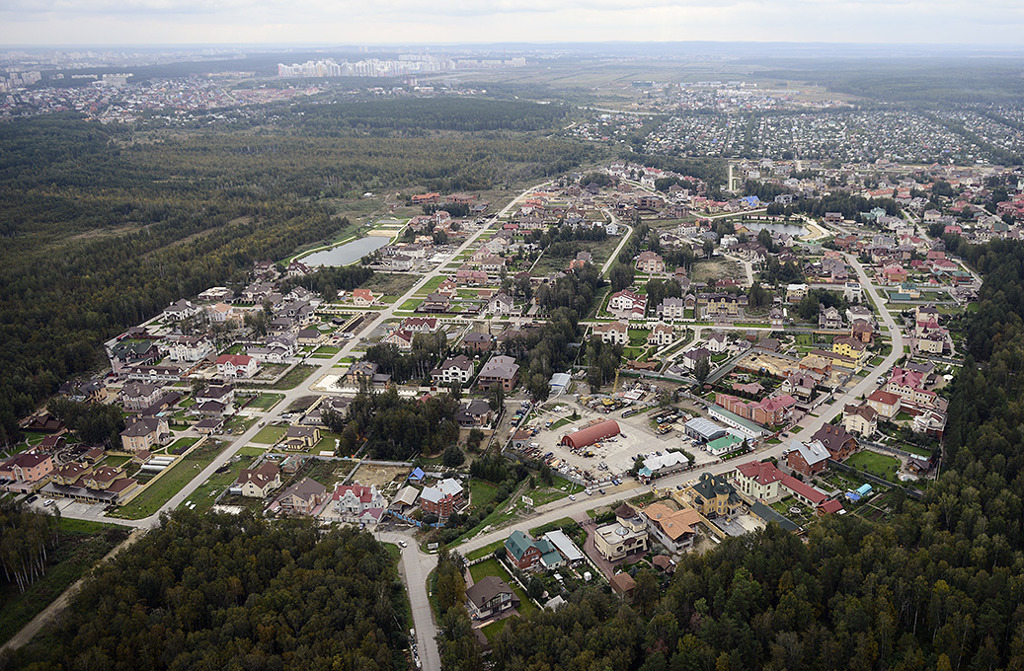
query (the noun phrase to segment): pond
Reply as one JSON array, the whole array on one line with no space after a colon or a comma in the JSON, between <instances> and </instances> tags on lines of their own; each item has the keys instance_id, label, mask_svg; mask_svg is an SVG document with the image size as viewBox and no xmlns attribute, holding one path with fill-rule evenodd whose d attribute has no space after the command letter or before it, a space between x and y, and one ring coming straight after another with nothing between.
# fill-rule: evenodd
<instances>
[{"instance_id":1,"label":"pond","mask_svg":"<svg viewBox=\"0 0 1024 671\"><path fill-rule=\"evenodd\" d=\"M358 261L363 257L387 245L390 240L386 237L369 236L349 242L327 250L319 251L302 258L302 262L309 266L344 266Z\"/></svg>"}]
</instances>

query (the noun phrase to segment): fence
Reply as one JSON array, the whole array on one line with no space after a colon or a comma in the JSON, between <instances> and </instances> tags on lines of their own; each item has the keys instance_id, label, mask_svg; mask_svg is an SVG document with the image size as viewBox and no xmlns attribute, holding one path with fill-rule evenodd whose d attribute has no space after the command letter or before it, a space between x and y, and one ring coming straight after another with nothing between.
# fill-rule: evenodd
<instances>
[{"instance_id":1,"label":"fence","mask_svg":"<svg viewBox=\"0 0 1024 671\"><path fill-rule=\"evenodd\" d=\"M852 467L830 459L826 459L828 467L854 474L867 481L878 485L893 489L899 489L905 492L909 496L916 499L921 499L924 495L923 491L912 488L906 487Z\"/></svg>"}]
</instances>

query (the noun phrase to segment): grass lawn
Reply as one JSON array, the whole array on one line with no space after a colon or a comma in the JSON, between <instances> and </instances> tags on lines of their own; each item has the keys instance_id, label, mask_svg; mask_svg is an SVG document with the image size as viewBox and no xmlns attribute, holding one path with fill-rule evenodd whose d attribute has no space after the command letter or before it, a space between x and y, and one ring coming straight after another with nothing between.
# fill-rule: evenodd
<instances>
[{"instance_id":1,"label":"grass lawn","mask_svg":"<svg viewBox=\"0 0 1024 671\"><path fill-rule=\"evenodd\" d=\"M927 459L933 456L931 451L929 449L908 443L901 443L898 448L905 451L922 457Z\"/></svg>"},{"instance_id":2,"label":"grass lawn","mask_svg":"<svg viewBox=\"0 0 1024 671\"><path fill-rule=\"evenodd\" d=\"M409 299L396 309L400 311L414 311L417 307L423 303L423 299Z\"/></svg>"},{"instance_id":3,"label":"grass lawn","mask_svg":"<svg viewBox=\"0 0 1024 671\"><path fill-rule=\"evenodd\" d=\"M251 446L246 446L239 449L237 454L243 456L255 457L265 453L264 449Z\"/></svg>"},{"instance_id":4,"label":"grass lawn","mask_svg":"<svg viewBox=\"0 0 1024 671\"><path fill-rule=\"evenodd\" d=\"M491 559L480 563L470 567L470 572L475 582L487 576L495 576L509 584L513 591L520 600L519 612L524 615L527 615L538 610L537 606L533 602L529 600L525 593L512 578L502 565L495 559Z\"/></svg>"},{"instance_id":5,"label":"grass lawn","mask_svg":"<svg viewBox=\"0 0 1024 671\"><path fill-rule=\"evenodd\" d=\"M576 521L568 517L564 517L534 528L529 530L530 535L536 538L541 536L545 533L558 529L568 525L576 525Z\"/></svg>"},{"instance_id":6,"label":"grass lawn","mask_svg":"<svg viewBox=\"0 0 1024 671\"><path fill-rule=\"evenodd\" d=\"M482 631L488 642L491 642L505 627L511 618L503 618L487 625L481 628Z\"/></svg>"},{"instance_id":7,"label":"grass lawn","mask_svg":"<svg viewBox=\"0 0 1024 671\"><path fill-rule=\"evenodd\" d=\"M470 501L472 505L478 508L482 508L493 501L497 493L497 486L485 481L474 479L469 482L470 494Z\"/></svg>"},{"instance_id":8,"label":"grass lawn","mask_svg":"<svg viewBox=\"0 0 1024 671\"><path fill-rule=\"evenodd\" d=\"M44 575L30 586L22 595L13 581L0 583L0 640L6 641L90 569L115 546L127 537L128 531L123 528L112 528L108 525L62 519L59 544L56 550L50 552L50 561Z\"/></svg>"},{"instance_id":9,"label":"grass lawn","mask_svg":"<svg viewBox=\"0 0 1024 671\"><path fill-rule=\"evenodd\" d=\"M178 439L167 448L168 454L177 454L184 451L199 441L199 437L184 437Z\"/></svg>"},{"instance_id":10,"label":"grass lawn","mask_svg":"<svg viewBox=\"0 0 1024 671\"><path fill-rule=\"evenodd\" d=\"M900 463L896 457L885 455L869 450L863 450L849 457L846 464L857 469L895 482Z\"/></svg>"},{"instance_id":11,"label":"grass lawn","mask_svg":"<svg viewBox=\"0 0 1024 671\"><path fill-rule=\"evenodd\" d=\"M628 330L629 341L631 346L645 346L650 333L650 329L638 329L636 330Z\"/></svg>"},{"instance_id":12,"label":"grass lawn","mask_svg":"<svg viewBox=\"0 0 1024 671\"><path fill-rule=\"evenodd\" d=\"M528 494L534 502L534 506L540 506L566 497L571 493L582 490L583 489L556 476L552 486L539 486Z\"/></svg>"},{"instance_id":13,"label":"grass lawn","mask_svg":"<svg viewBox=\"0 0 1024 671\"><path fill-rule=\"evenodd\" d=\"M246 407L264 411L265 412L282 402L285 398L285 394L281 393L272 393L262 392L253 399Z\"/></svg>"},{"instance_id":14,"label":"grass lawn","mask_svg":"<svg viewBox=\"0 0 1024 671\"><path fill-rule=\"evenodd\" d=\"M566 425L570 424L573 420L566 418L561 418L551 424L550 430L554 431Z\"/></svg>"},{"instance_id":15,"label":"grass lawn","mask_svg":"<svg viewBox=\"0 0 1024 671\"><path fill-rule=\"evenodd\" d=\"M466 559L471 561L477 559L488 556L494 553L495 551L504 546L504 541L499 540L470 552L465 557Z\"/></svg>"},{"instance_id":16,"label":"grass lawn","mask_svg":"<svg viewBox=\"0 0 1024 671\"><path fill-rule=\"evenodd\" d=\"M253 424L255 424L258 417L247 417L244 415L238 415L237 417L233 417L224 424L224 428L230 433L237 435L242 434L251 429Z\"/></svg>"},{"instance_id":17,"label":"grass lawn","mask_svg":"<svg viewBox=\"0 0 1024 671\"><path fill-rule=\"evenodd\" d=\"M329 451L333 453L338 443L336 441L340 438L340 434L322 431L320 441L313 446L310 452L315 454L321 451Z\"/></svg>"},{"instance_id":18,"label":"grass lawn","mask_svg":"<svg viewBox=\"0 0 1024 671\"><path fill-rule=\"evenodd\" d=\"M325 345L317 348L314 352L314 354L321 355L332 355L336 354L340 351L339 347Z\"/></svg>"},{"instance_id":19,"label":"grass lawn","mask_svg":"<svg viewBox=\"0 0 1024 671\"><path fill-rule=\"evenodd\" d=\"M210 509L221 492L238 479L240 472L251 464L254 459L244 456L229 463L222 471L213 475L194 492L189 501L196 505L195 512L204 513Z\"/></svg>"},{"instance_id":20,"label":"grass lawn","mask_svg":"<svg viewBox=\"0 0 1024 671\"><path fill-rule=\"evenodd\" d=\"M486 517L475 527L469 530L451 544L454 545L465 540L473 537L487 527L497 528L514 518L518 512L520 504L513 505L510 511L505 510L510 501L507 500L496 505L492 513Z\"/></svg>"},{"instance_id":21,"label":"grass lawn","mask_svg":"<svg viewBox=\"0 0 1024 671\"><path fill-rule=\"evenodd\" d=\"M414 295L421 296L426 296L436 290L448 277L441 275L433 278L423 285Z\"/></svg>"},{"instance_id":22,"label":"grass lawn","mask_svg":"<svg viewBox=\"0 0 1024 671\"><path fill-rule=\"evenodd\" d=\"M157 480L151 484L131 502L119 508L115 515L128 519L141 519L158 511L165 503L214 459L224 449L224 444L218 441L209 441L185 458L181 459Z\"/></svg>"},{"instance_id":23,"label":"grass lawn","mask_svg":"<svg viewBox=\"0 0 1024 671\"><path fill-rule=\"evenodd\" d=\"M382 293L394 298L405 294L415 283L419 279L420 275L405 274L375 273L371 278L362 284L360 288L365 288L370 290L377 294Z\"/></svg>"},{"instance_id":24,"label":"grass lawn","mask_svg":"<svg viewBox=\"0 0 1024 671\"><path fill-rule=\"evenodd\" d=\"M269 445L276 444L287 433L287 427L279 426L267 426L262 429L253 437L252 441L256 443L269 444Z\"/></svg>"},{"instance_id":25,"label":"grass lawn","mask_svg":"<svg viewBox=\"0 0 1024 671\"><path fill-rule=\"evenodd\" d=\"M276 383L268 388L279 390L289 390L294 388L304 381L315 371L317 367L311 365L301 364L295 366Z\"/></svg>"}]
</instances>

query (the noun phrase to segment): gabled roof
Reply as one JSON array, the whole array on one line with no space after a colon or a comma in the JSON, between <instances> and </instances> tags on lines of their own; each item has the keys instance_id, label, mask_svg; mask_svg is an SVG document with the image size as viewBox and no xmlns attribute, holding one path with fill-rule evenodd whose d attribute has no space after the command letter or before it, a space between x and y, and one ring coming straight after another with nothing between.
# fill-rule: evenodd
<instances>
[{"instance_id":1,"label":"gabled roof","mask_svg":"<svg viewBox=\"0 0 1024 671\"><path fill-rule=\"evenodd\" d=\"M813 466L822 462L829 458L829 452L820 441L814 440L806 444L794 440L790 445L789 449L794 450L801 456L808 466Z\"/></svg>"},{"instance_id":2,"label":"gabled roof","mask_svg":"<svg viewBox=\"0 0 1024 671\"><path fill-rule=\"evenodd\" d=\"M878 402L887 405L894 405L899 403L899 397L895 394L879 389L868 396L868 400Z\"/></svg>"},{"instance_id":3,"label":"gabled roof","mask_svg":"<svg viewBox=\"0 0 1024 671\"><path fill-rule=\"evenodd\" d=\"M523 531L516 530L507 538L504 545L510 554L518 561L535 545L533 540L528 537Z\"/></svg>"},{"instance_id":4,"label":"gabled roof","mask_svg":"<svg viewBox=\"0 0 1024 671\"><path fill-rule=\"evenodd\" d=\"M770 462L748 462L738 466L737 471L745 477L756 481L759 485L766 485L775 482L781 481L783 474Z\"/></svg>"},{"instance_id":5,"label":"gabled roof","mask_svg":"<svg viewBox=\"0 0 1024 671\"><path fill-rule=\"evenodd\" d=\"M514 596L513 591L509 585L499 578L495 576L485 576L471 586L466 591L466 598L478 608L482 608L489 602L501 594L509 594Z\"/></svg>"}]
</instances>

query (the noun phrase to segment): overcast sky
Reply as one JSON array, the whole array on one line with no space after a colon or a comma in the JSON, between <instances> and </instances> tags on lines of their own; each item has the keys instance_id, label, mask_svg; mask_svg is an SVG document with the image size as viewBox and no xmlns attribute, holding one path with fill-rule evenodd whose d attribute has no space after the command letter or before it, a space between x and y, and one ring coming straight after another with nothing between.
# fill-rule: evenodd
<instances>
[{"instance_id":1,"label":"overcast sky","mask_svg":"<svg viewBox=\"0 0 1024 671\"><path fill-rule=\"evenodd\" d=\"M389 0L57 0L0 0L0 43L8 45L119 45L304 43L326 45L527 42L630 41L735 41L1024 45L1024 2L1017 0L757 0Z\"/></svg>"}]
</instances>

